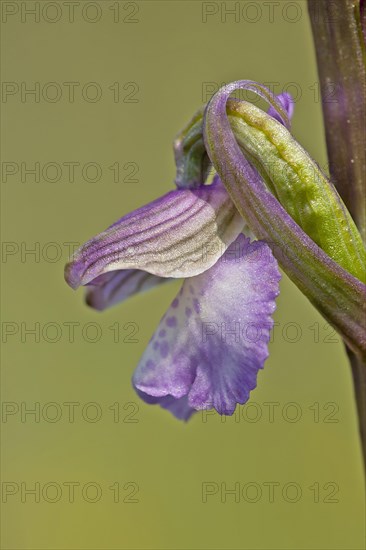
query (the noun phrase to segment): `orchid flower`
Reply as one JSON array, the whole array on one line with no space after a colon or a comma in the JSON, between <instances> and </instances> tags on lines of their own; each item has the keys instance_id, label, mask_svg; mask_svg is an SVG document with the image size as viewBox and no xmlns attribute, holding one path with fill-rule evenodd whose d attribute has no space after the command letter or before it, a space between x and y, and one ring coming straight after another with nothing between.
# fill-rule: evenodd
<instances>
[{"instance_id":1,"label":"orchid flower","mask_svg":"<svg viewBox=\"0 0 366 550\"><path fill-rule=\"evenodd\" d=\"M221 414L233 414L236 404L246 402L267 356L275 299L279 292L280 275L269 245L275 242L282 246L286 241L286 230L277 238L278 223L273 203L280 209L276 194L289 206L296 206L292 213L335 257L357 276L362 270L362 247L357 240L357 231L335 191L323 175L314 173L316 166L290 135L288 115L294 111L289 95L275 97L265 88L253 82L243 81L221 88L204 111L200 110L175 141L175 155L177 166L176 190L124 217L81 247L66 268L66 278L70 286L93 285L86 296L89 305L102 309L140 290L159 284L162 278L185 278L182 288L158 326L133 376L133 383L140 396L149 403L158 403L180 418L188 419L194 410L214 408ZM250 88L266 98L271 106L268 114L246 102L234 100L226 107L229 95L238 88ZM307 238L300 229L287 225L292 241L288 254L291 275L293 261L301 263L295 238ZM264 236L267 242L252 242L242 234L244 218L256 234ZM306 182L312 195L311 201L295 201L289 185L297 186L303 196ZM283 164L271 168L276 172L267 176L269 191L260 174L264 176L263 160L272 162L272 157ZM251 180L261 206L253 204L251 195L243 196L245 179ZM210 159L224 182L232 198L217 174L210 185L205 184ZM298 164L303 171L299 182L292 173L280 174L285 161L287 169L298 170ZM344 245L333 246L338 226L342 227ZM346 320L342 323L350 340L357 338L359 326L354 335ZM318 252L316 245L309 239L304 246L310 255ZM296 224L284 210L279 224ZM313 274L306 265L302 265L302 275L309 279ZM275 151L266 150L267 133L272 136L269 143ZM338 265L334 263L329 268L334 279ZM328 215L327 226L320 231L319 226ZM282 159L276 157L276 150L281 150ZM260 134L259 128L264 125L266 133ZM270 224L271 232L262 231ZM256 148L261 152L255 161ZM311 182L306 181L310 169ZM343 277L355 279L345 272ZM313 210L307 212L309 202ZM281 259L286 270L287 263Z\"/></svg>"},{"instance_id":2,"label":"orchid flower","mask_svg":"<svg viewBox=\"0 0 366 550\"><path fill-rule=\"evenodd\" d=\"M186 144L179 136L175 143L177 166L177 189L122 218L77 250L66 269L66 280L72 288L88 284L86 299L89 305L100 310L119 302L134 294L175 278L185 278L181 290L160 322L143 355L133 377L133 385L142 399L149 403L158 403L179 418L187 420L195 410L214 409L221 414L233 414L237 403L245 403L256 384L258 370L262 368L268 355L268 346L276 297L279 292L280 273L271 251L265 242L252 242L241 233L245 224L217 174L209 185L183 176L182 163L186 168L193 165L189 154L179 153ZM292 104L287 96L279 98L277 106L287 103L288 109L292 111Z\"/></svg>"},{"instance_id":3,"label":"orchid flower","mask_svg":"<svg viewBox=\"0 0 366 550\"><path fill-rule=\"evenodd\" d=\"M196 411L214 408L219 414L232 415L237 404L244 404L257 383L257 376L267 357L275 300L279 293L280 266L325 318L341 335L352 360L363 444L366 453L366 329L365 325L366 281L366 252L360 231L364 232L364 200L363 172L365 136L361 120L364 113L364 85L356 80L364 74L364 28L360 23L359 0L339 0L345 10L345 18L327 26L310 11L314 30L320 25L321 35L317 55L323 82L339 71L341 83L338 105L324 108L328 128L327 137L333 183L291 134L290 125L294 105L289 94L273 95L264 85L248 80L241 80L222 87L203 108L199 109L175 140L176 189L119 220L79 249L66 267L66 280L71 287L87 286L86 300L91 307L101 310L135 294L176 278L184 278L183 284L151 339L133 375L133 384L138 394L148 403L160 405L185 421ZM232 97L237 90L251 90L270 103L267 113L248 102ZM333 36L342 56L340 67L333 60ZM327 2L310 0L309 5L326 12ZM348 68L353 54L357 59L355 70ZM343 39L344 32L349 38L347 45ZM330 67L329 74L322 66Z\"/></svg>"}]
</instances>

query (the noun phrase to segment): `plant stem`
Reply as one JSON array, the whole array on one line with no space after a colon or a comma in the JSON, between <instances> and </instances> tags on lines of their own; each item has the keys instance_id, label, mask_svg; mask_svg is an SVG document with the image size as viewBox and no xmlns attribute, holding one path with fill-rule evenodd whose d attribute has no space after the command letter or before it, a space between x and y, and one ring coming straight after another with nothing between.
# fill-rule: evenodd
<instances>
[{"instance_id":1,"label":"plant stem","mask_svg":"<svg viewBox=\"0 0 366 550\"><path fill-rule=\"evenodd\" d=\"M360 0L308 0L309 14L312 27L320 83L329 165L332 181L337 188L365 240L366 240L365 177L365 157L366 143L365 120L366 91L365 42L362 20L365 14L361 10Z\"/></svg>"},{"instance_id":2,"label":"plant stem","mask_svg":"<svg viewBox=\"0 0 366 550\"><path fill-rule=\"evenodd\" d=\"M334 3L327 0L308 0L309 14L313 33L321 90L324 121L331 178L351 213L365 241L366 237L365 196L365 156L366 142L365 119L366 91L365 46L366 31L365 18L365 0L338 0ZM366 359L356 355L347 348L352 371L359 421L360 435L365 467L366 469Z\"/></svg>"},{"instance_id":3,"label":"plant stem","mask_svg":"<svg viewBox=\"0 0 366 550\"><path fill-rule=\"evenodd\" d=\"M358 357L350 350L346 347L351 366L355 396L357 406L361 444L363 454L365 470L366 470L366 360Z\"/></svg>"}]
</instances>

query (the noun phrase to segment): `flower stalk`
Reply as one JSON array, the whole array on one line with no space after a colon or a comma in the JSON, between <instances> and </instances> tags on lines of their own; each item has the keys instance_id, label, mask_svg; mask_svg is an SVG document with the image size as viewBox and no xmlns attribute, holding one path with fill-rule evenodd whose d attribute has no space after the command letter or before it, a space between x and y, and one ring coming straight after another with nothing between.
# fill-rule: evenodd
<instances>
[{"instance_id":1,"label":"flower stalk","mask_svg":"<svg viewBox=\"0 0 366 550\"><path fill-rule=\"evenodd\" d=\"M365 10L364 0L339 0L332 2L325 0L308 0L309 14L313 33L321 90L324 121L330 172L333 181L354 219L365 242L366 236L366 188L365 184L366 164L366 69L365 62L366 54L365 41L366 37ZM366 361L347 348L350 361L358 413L360 434L365 466L366 468Z\"/></svg>"},{"instance_id":2,"label":"flower stalk","mask_svg":"<svg viewBox=\"0 0 366 550\"><path fill-rule=\"evenodd\" d=\"M360 0L308 0L309 14L312 27L319 75L330 173L333 181L348 208L364 238L366 237L365 181L366 163L365 153L366 147L366 132L365 128L366 110L365 36L363 31L362 18L366 17L361 11Z\"/></svg>"}]
</instances>

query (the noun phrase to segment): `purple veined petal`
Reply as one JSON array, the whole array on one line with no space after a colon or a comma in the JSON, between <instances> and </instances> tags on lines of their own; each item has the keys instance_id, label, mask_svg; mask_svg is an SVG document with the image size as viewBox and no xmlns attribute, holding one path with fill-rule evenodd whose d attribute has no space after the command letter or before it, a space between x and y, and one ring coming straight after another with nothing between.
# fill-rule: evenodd
<instances>
[{"instance_id":1,"label":"purple veined petal","mask_svg":"<svg viewBox=\"0 0 366 550\"><path fill-rule=\"evenodd\" d=\"M118 270L105 273L101 275L88 284L85 299L87 304L94 309L101 311L122 302L133 295L139 293L144 292L164 283L172 281L174 279L159 277L140 270Z\"/></svg>"},{"instance_id":2,"label":"purple veined petal","mask_svg":"<svg viewBox=\"0 0 366 550\"><path fill-rule=\"evenodd\" d=\"M280 102L282 106L285 110L290 121L291 121L294 111L294 101L290 93L284 92L276 96L276 99ZM275 108L271 105L268 110L268 114L283 124L282 119L278 114Z\"/></svg>"},{"instance_id":3,"label":"purple veined petal","mask_svg":"<svg viewBox=\"0 0 366 550\"><path fill-rule=\"evenodd\" d=\"M195 410L214 409L221 414L231 415L238 403L243 404L248 400L250 392L256 386L258 370L262 368L268 354L268 343L273 322L271 317L275 309L275 299L279 292L280 276L276 262L269 247L263 242L251 242L241 234L230 246L221 259L209 270L185 281L180 291L162 320L143 355L133 377L133 386L145 394L144 399L150 402L157 402L178 416L171 400L161 401L168 396L177 400L187 397L187 402L180 402L179 412L182 416L189 413L187 405Z\"/></svg>"},{"instance_id":4,"label":"purple veined petal","mask_svg":"<svg viewBox=\"0 0 366 550\"><path fill-rule=\"evenodd\" d=\"M212 266L243 229L244 223L233 204L220 180L217 176L212 184L195 189L178 189L123 217L98 236L94 237L78 249L65 269L65 279L72 288L90 283L101 275L112 271L126 269L138 269L157 276L179 278L197 275Z\"/></svg>"}]
</instances>

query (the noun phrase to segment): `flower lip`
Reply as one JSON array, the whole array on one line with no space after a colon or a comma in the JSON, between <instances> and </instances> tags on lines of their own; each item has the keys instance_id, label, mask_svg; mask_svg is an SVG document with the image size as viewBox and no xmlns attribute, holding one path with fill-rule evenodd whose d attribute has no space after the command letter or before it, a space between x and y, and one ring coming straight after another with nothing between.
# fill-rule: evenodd
<instances>
[{"instance_id":1,"label":"flower lip","mask_svg":"<svg viewBox=\"0 0 366 550\"><path fill-rule=\"evenodd\" d=\"M133 384L139 393L143 392L145 401L165 405L175 416L190 414L190 409L201 410L214 408L219 414L232 415L238 403L244 404L256 385L258 369L262 369L268 354L269 333L273 325L272 315L275 309L275 299L279 292L280 274L276 262L267 243L257 241L250 243L249 239L240 234L215 265L204 273L185 280L181 290L164 316L142 357L133 377ZM173 405L179 407L173 411Z\"/></svg>"}]
</instances>

